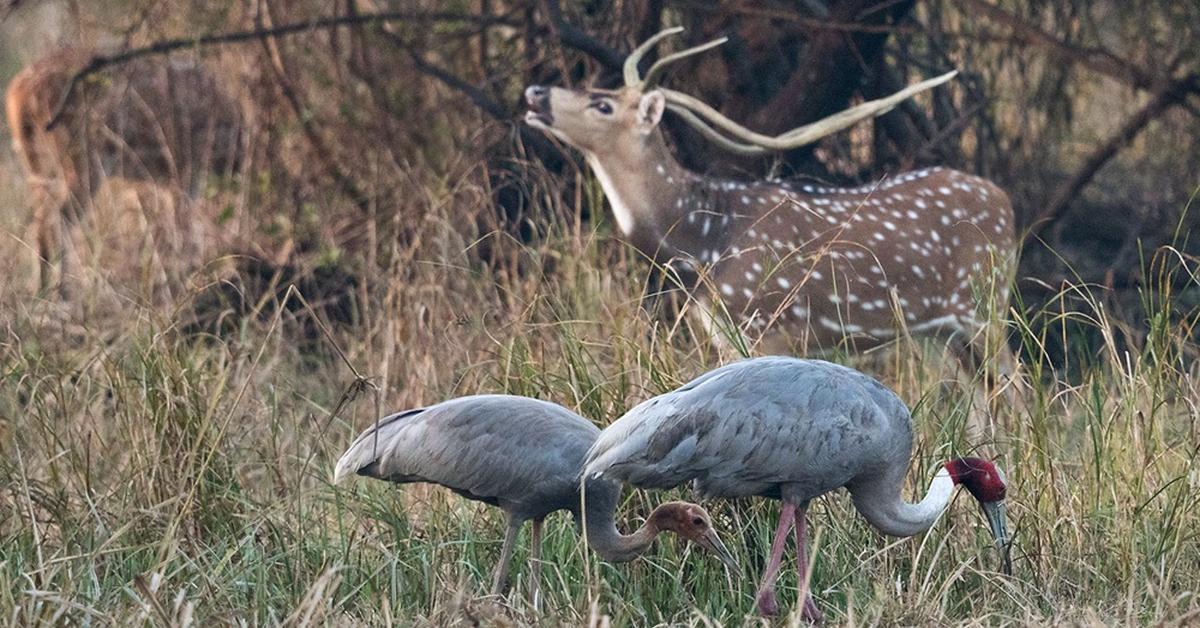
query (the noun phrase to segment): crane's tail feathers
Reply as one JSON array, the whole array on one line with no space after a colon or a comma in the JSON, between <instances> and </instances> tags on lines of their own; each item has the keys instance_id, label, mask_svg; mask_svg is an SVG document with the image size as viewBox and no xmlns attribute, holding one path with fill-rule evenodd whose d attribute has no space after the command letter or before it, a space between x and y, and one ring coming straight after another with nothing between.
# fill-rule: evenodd
<instances>
[{"instance_id":1,"label":"crane's tail feathers","mask_svg":"<svg viewBox=\"0 0 1200 628\"><path fill-rule=\"evenodd\" d=\"M352 475L376 475L370 470L377 469L380 458L387 449L390 443L389 434L382 429L386 424L380 421L380 425L370 427L361 434L339 459L335 467L333 481L335 485Z\"/></svg>"},{"instance_id":2,"label":"crane's tail feathers","mask_svg":"<svg viewBox=\"0 0 1200 628\"><path fill-rule=\"evenodd\" d=\"M354 445L340 457L334 469L333 484L340 484L346 477L357 474L360 469L374 462L376 456L371 454L369 442L365 448L361 441L356 441Z\"/></svg>"},{"instance_id":3,"label":"crane's tail feathers","mask_svg":"<svg viewBox=\"0 0 1200 628\"><path fill-rule=\"evenodd\" d=\"M360 474L369 467L375 466L382 454L391 445L399 419L411 417L423 412L426 408L416 408L384 417L360 434L336 463L334 472L333 483L338 484L350 475Z\"/></svg>"},{"instance_id":4,"label":"crane's tail feathers","mask_svg":"<svg viewBox=\"0 0 1200 628\"><path fill-rule=\"evenodd\" d=\"M611 468L612 464L605 460L602 455L599 459L595 459L586 463L582 472L583 477L594 480L604 477L607 471Z\"/></svg>"}]
</instances>

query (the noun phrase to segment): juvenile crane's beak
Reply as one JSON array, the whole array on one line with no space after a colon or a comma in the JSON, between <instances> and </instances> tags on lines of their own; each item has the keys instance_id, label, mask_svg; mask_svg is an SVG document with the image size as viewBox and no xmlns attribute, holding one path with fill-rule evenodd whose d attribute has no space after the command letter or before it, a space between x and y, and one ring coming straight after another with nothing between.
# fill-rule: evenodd
<instances>
[{"instance_id":1,"label":"juvenile crane's beak","mask_svg":"<svg viewBox=\"0 0 1200 628\"><path fill-rule=\"evenodd\" d=\"M1010 554L1011 542L1007 527L1007 513L1005 501L979 502L987 519L992 533L1003 560L1003 572L1007 575L1012 575L1012 567Z\"/></svg>"},{"instance_id":2,"label":"juvenile crane's beak","mask_svg":"<svg viewBox=\"0 0 1200 628\"><path fill-rule=\"evenodd\" d=\"M697 543L717 556L717 557L730 571L735 572L739 569L736 559L716 534L715 530L710 528L700 537L696 539Z\"/></svg>"}]
</instances>

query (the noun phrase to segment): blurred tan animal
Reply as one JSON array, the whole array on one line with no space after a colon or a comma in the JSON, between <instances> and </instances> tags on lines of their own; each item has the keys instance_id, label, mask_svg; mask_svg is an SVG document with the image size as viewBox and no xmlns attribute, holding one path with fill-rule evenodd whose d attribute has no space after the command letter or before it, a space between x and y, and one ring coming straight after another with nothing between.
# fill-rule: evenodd
<instances>
[{"instance_id":1,"label":"blurred tan animal","mask_svg":"<svg viewBox=\"0 0 1200 628\"><path fill-rule=\"evenodd\" d=\"M26 173L34 212L27 238L37 253L36 283L41 289L50 285L55 260L60 260L61 274L67 276L70 256L64 225L85 215L104 179L114 177L153 182L186 196L197 196L212 175L233 174L243 158L244 115L236 100L227 94L209 70L196 61L152 56L109 68L82 80L54 129L46 129L71 79L99 51L92 48L62 48L43 57L18 72L7 88L5 104L15 152Z\"/></svg>"}]
</instances>

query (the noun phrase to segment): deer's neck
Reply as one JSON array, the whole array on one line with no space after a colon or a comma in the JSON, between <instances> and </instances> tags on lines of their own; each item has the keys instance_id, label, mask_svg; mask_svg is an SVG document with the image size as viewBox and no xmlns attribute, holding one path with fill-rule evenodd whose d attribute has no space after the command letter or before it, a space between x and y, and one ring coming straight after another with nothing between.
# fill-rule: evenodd
<instances>
[{"instance_id":1,"label":"deer's neck","mask_svg":"<svg viewBox=\"0 0 1200 628\"><path fill-rule=\"evenodd\" d=\"M711 194L711 187L705 180L683 168L671 154L659 132L655 132L643 144L632 149L587 153L587 160L600 183L610 204L619 229L642 253L659 261L694 258L704 262L707 252L719 248L730 219L722 214L723 208L705 196Z\"/></svg>"}]
</instances>

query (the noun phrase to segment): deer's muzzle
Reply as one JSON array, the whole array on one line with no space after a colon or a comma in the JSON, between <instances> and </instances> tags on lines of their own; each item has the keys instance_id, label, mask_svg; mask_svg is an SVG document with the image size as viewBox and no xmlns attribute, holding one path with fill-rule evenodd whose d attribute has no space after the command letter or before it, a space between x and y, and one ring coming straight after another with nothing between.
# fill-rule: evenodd
<instances>
[{"instance_id":1,"label":"deer's muzzle","mask_svg":"<svg viewBox=\"0 0 1200 628\"><path fill-rule=\"evenodd\" d=\"M529 110L525 116L525 121L534 126L543 126L548 127L553 124L550 101L550 92L549 88L537 85L532 85L525 90L525 97Z\"/></svg>"}]
</instances>

